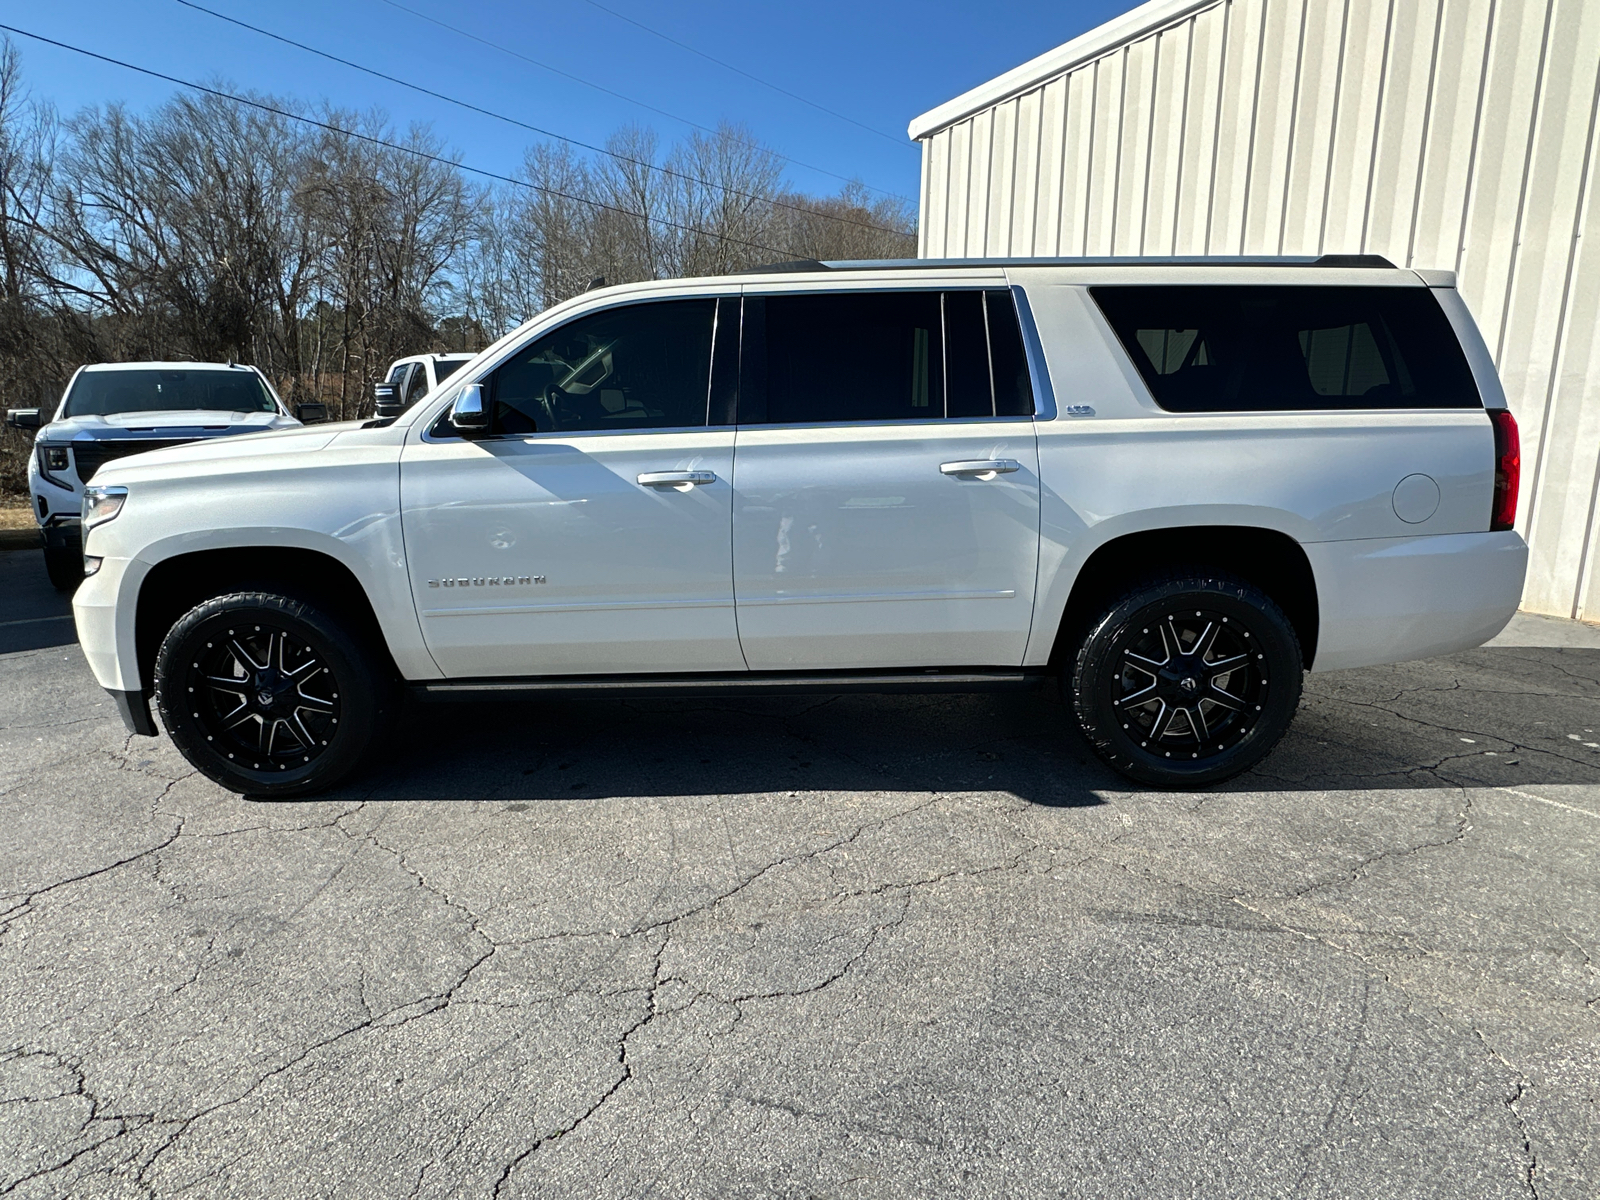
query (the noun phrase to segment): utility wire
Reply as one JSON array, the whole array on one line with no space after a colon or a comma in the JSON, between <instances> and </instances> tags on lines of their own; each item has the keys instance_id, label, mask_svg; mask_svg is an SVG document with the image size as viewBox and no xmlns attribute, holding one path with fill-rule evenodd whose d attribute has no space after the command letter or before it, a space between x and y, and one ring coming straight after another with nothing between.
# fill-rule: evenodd
<instances>
[{"instance_id":1,"label":"utility wire","mask_svg":"<svg viewBox=\"0 0 1600 1200\"><path fill-rule=\"evenodd\" d=\"M658 217L648 216L622 207L567 193L510 176L471 166L451 159L276 107L258 100L199 84L9 25L0 23L1 30L76 53L190 89L344 136L480 176L595 208L744 246L780 256L793 252Z\"/></svg>"},{"instance_id":2,"label":"utility wire","mask_svg":"<svg viewBox=\"0 0 1600 1200\"><path fill-rule=\"evenodd\" d=\"M732 64L709 54L594 0L585 0L588 4L622 21L632 25L658 38L780 94L805 104L812 108L881 137L904 149L911 150L915 149L906 139L892 135L759 77Z\"/></svg>"},{"instance_id":3,"label":"utility wire","mask_svg":"<svg viewBox=\"0 0 1600 1200\"><path fill-rule=\"evenodd\" d=\"M349 60L221 13L189 0L176 0L182 5L279 42L369 75L552 139L643 168L720 191L726 194L812 216L882 232L904 235L903 231L888 226L827 213L723 185L560 134L506 115L436 91Z\"/></svg>"},{"instance_id":4,"label":"utility wire","mask_svg":"<svg viewBox=\"0 0 1600 1200\"><path fill-rule=\"evenodd\" d=\"M718 132L689 119L616 91L530 57L517 51L448 23L394 0L380 0L384 4L441 28L527 63L608 95L709 134ZM784 161L847 183L860 181L783 154L778 154ZM910 197L863 184L867 190L909 203L914 203ZM755 143L746 141L745 144L760 147Z\"/></svg>"}]
</instances>

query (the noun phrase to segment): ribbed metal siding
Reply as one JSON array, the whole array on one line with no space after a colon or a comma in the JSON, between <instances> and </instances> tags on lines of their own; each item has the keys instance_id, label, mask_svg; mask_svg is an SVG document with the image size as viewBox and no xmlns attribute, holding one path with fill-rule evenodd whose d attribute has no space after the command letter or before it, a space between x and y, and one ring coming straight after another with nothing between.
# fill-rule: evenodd
<instances>
[{"instance_id":1,"label":"ribbed metal siding","mask_svg":"<svg viewBox=\"0 0 1600 1200\"><path fill-rule=\"evenodd\" d=\"M1523 435L1525 470L1520 519L1533 551L1525 607L1600 621L1600 250L1583 239L1600 202L1595 121L1600 105L1600 2L1575 0L1223 0L1156 33L1142 37L925 138L920 252L925 256L1370 252L1413 267L1453 269L1495 355Z\"/></svg>"}]
</instances>

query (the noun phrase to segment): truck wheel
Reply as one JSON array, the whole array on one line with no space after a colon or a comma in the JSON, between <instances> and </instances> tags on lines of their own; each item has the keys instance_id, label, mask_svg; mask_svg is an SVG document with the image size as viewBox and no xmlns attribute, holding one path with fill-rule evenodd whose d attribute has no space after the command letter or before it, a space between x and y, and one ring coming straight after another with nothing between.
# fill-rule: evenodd
<instances>
[{"instance_id":1,"label":"truck wheel","mask_svg":"<svg viewBox=\"0 0 1600 1200\"><path fill-rule=\"evenodd\" d=\"M263 592L244 592L217 597L195 607L177 621L161 643L155 667L155 691L162 723L182 754L202 773L234 792L272 798L308 795L331 787L355 770L396 711L395 690L365 641L334 617L303 601Z\"/></svg>"},{"instance_id":2,"label":"truck wheel","mask_svg":"<svg viewBox=\"0 0 1600 1200\"><path fill-rule=\"evenodd\" d=\"M73 592L84 579L82 554L69 549L57 549L48 547L43 550L47 574L53 587L64 592Z\"/></svg>"},{"instance_id":3,"label":"truck wheel","mask_svg":"<svg viewBox=\"0 0 1600 1200\"><path fill-rule=\"evenodd\" d=\"M1286 731L1297 708L1302 686L1302 656L1294 628L1274 601L1252 585L1219 573L1187 571L1143 582L1104 609L1090 625L1077 653L1071 684L1072 703L1080 726L1097 754L1119 773L1141 783L1173 788L1204 786L1238 775L1264 758Z\"/></svg>"}]
</instances>

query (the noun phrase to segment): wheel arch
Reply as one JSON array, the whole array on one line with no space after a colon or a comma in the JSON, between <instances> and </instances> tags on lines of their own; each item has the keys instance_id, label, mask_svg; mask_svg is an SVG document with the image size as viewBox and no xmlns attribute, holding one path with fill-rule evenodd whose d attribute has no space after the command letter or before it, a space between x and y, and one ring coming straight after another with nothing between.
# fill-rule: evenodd
<instances>
[{"instance_id":1,"label":"wheel arch","mask_svg":"<svg viewBox=\"0 0 1600 1200\"><path fill-rule=\"evenodd\" d=\"M1257 526L1193 525L1130 532L1107 540L1089 555L1077 572L1052 645L1049 663L1058 670L1076 649L1079 632L1103 605L1137 580L1155 570L1194 568L1226 571L1260 588L1286 612L1301 645L1304 666L1309 669L1315 660L1321 620L1315 576L1309 559L1300 543L1282 531Z\"/></svg>"},{"instance_id":2,"label":"wheel arch","mask_svg":"<svg viewBox=\"0 0 1600 1200\"><path fill-rule=\"evenodd\" d=\"M139 676L149 687L161 641L177 619L194 606L216 596L242 590L268 591L307 601L344 620L369 643L395 678L401 677L368 593L350 567L329 553L300 547L230 547L194 551L165 558L149 569L139 583L135 612L134 637Z\"/></svg>"}]
</instances>

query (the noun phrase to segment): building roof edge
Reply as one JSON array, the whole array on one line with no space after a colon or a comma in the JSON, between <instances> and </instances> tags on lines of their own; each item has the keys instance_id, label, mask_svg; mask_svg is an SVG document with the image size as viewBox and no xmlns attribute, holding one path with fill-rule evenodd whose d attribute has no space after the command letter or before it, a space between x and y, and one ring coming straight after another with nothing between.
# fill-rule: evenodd
<instances>
[{"instance_id":1,"label":"building roof edge","mask_svg":"<svg viewBox=\"0 0 1600 1200\"><path fill-rule=\"evenodd\" d=\"M982 110L1018 94L1027 92L1076 66L1182 20L1198 12L1225 4L1230 0L1148 0L1144 4L953 99L913 119L908 126L908 135L913 141L926 138Z\"/></svg>"}]
</instances>

